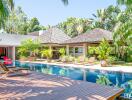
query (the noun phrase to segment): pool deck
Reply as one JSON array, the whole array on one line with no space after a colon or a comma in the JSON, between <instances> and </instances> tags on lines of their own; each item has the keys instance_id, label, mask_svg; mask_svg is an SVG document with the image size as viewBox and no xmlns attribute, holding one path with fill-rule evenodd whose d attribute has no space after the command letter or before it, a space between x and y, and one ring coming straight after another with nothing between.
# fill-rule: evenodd
<instances>
[{"instance_id":1,"label":"pool deck","mask_svg":"<svg viewBox=\"0 0 132 100\"><path fill-rule=\"evenodd\" d=\"M55 65L63 67L63 66L68 67L78 68L83 69L89 69L93 70L91 69L96 70L109 71L121 72L128 73L132 73L132 66L115 66L105 67L101 67L101 65L100 64L90 65L87 64L83 65L75 64L61 63L55 63L57 62L51 63L53 62L49 63L48 62L44 62L34 61L36 62L30 61L23 61L21 62L26 62L35 63L42 64Z\"/></svg>"},{"instance_id":2,"label":"pool deck","mask_svg":"<svg viewBox=\"0 0 132 100\"><path fill-rule=\"evenodd\" d=\"M48 75L35 72L30 72L32 73L26 76L12 77L8 77L5 79L0 79L0 100L114 100L114 98L119 96L123 91L123 89L119 88L101 85L100 85L93 83L82 81L78 81L72 80L68 78L59 76L52 75Z\"/></svg>"}]
</instances>

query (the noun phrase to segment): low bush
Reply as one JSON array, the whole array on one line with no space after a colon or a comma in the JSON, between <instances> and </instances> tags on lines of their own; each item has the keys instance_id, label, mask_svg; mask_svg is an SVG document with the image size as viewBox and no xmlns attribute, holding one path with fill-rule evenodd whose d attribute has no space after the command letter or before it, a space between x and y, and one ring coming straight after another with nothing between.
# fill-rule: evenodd
<instances>
[{"instance_id":1,"label":"low bush","mask_svg":"<svg viewBox=\"0 0 132 100\"><path fill-rule=\"evenodd\" d=\"M99 60L104 60L108 59L110 55L110 50L111 52L110 47L110 46L107 40L103 39L99 46L97 47L96 51L98 55Z\"/></svg>"},{"instance_id":2,"label":"low bush","mask_svg":"<svg viewBox=\"0 0 132 100\"><path fill-rule=\"evenodd\" d=\"M64 62L74 62L75 61L75 57L68 55L70 56L65 56L61 57L61 61Z\"/></svg>"},{"instance_id":3,"label":"low bush","mask_svg":"<svg viewBox=\"0 0 132 100\"><path fill-rule=\"evenodd\" d=\"M60 57L66 56L65 55L66 53L65 48L61 48L60 50L59 48Z\"/></svg>"}]
</instances>

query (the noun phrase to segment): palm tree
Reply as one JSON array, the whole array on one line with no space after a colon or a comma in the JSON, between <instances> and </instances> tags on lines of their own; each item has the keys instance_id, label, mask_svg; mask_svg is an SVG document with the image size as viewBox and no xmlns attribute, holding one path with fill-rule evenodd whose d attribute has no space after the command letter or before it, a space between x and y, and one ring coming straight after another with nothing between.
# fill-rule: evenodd
<instances>
[{"instance_id":1,"label":"palm tree","mask_svg":"<svg viewBox=\"0 0 132 100\"><path fill-rule=\"evenodd\" d=\"M94 22L93 20L94 24L93 22L94 25L94 28L100 28L112 31L115 26L115 25L117 22L117 18L116 18L121 11L119 7L117 6L109 5L111 6L107 6L109 7L105 9L101 9L97 10L97 14L93 14L93 15L95 18Z\"/></svg>"},{"instance_id":2,"label":"palm tree","mask_svg":"<svg viewBox=\"0 0 132 100\"><path fill-rule=\"evenodd\" d=\"M65 4L63 5L68 5L68 0L63 0L61 1Z\"/></svg>"},{"instance_id":3,"label":"palm tree","mask_svg":"<svg viewBox=\"0 0 132 100\"><path fill-rule=\"evenodd\" d=\"M132 0L117 0L117 3L123 5L132 5Z\"/></svg>"},{"instance_id":4,"label":"palm tree","mask_svg":"<svg viewBox=\"0 0 132 100\"><path fill-rule=\"evenodd\" d=\"M123 5L132 5L132 0L117 0L117 3ZM68 3L69 0L63 0L61 1L65 4L69 4Z\"/></svg>"},{"instance_id":5,"label":"palm tree","mask_svg":"<svg viewBox=\"0 0 132 100\"><path fill-rule=\"evenodd\" d=\"M117 0L117 3L120 5L125 5L127 9L126 8L127 11L132 13L132 0Z\"/></svg>"},{"instance_id":6,"label":"palm tree","mask_svg":"<svg viewBox=\"0 0 132 100\"><path fill-rule=\"evenodd\" d=\"M0 27L3 26L4 21L9 15L10 11L14 8L14 4L13 0L0 0Z\"/></svg>"}]
</instances>

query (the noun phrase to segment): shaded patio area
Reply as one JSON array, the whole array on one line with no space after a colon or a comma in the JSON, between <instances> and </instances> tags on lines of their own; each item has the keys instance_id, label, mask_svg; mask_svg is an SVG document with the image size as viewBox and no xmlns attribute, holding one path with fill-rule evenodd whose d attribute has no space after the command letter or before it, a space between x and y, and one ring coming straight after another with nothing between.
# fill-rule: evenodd
<instances>
[{"instance_id":1,"label":"shaded patio area","mask_svg":"<svg viewBox=\"0 0 132 100\"><path fill-rule=\"evenodd\" d=\"M92 83L82 81L78 81L72 80L71 79L59 76L51 75L39 74L41 73L32 72L30 75L18 77L12 77L4 79L0 79L0 100L21 100L114 100L114 98L120 95L123 91L123 89L121 89L113 87L99 85Z\"/></svg>"}]
</instances>

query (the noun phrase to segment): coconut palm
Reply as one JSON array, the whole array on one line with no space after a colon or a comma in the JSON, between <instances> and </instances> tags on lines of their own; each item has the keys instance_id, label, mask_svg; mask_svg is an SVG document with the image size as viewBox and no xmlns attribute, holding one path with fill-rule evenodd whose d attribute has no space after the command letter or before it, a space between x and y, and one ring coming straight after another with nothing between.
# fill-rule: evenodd
<instances>
[{"instance_id":1,"label":"coconut palm","mask_svg":"<svg viewBox=\"0 0 132 100\"><path fill-rule=\"evenodd\" d=\"M132 13L132 0L117 0L117 3L120 5L125 5L127 9L126 8L127 11Z\"/></svg>"},{"instance_id":2,"label":"coconut palm","mask_svg":"<svg viewBox=\"0 0 132 100\"><path fill-rule=\"evenodd\" d=\"M0 0L0 27L3 25L4 21L9 15L10 11L13 9L14 5L13 0Z\"/></svg>"},{"instance_id":3,"label":"coconut palm","mask_svg":"<svg viewBox=\"0 0 132 100\"><path fill-rule=\"evenodd\" d=\"M117 17L120 12L121 14L121 11L119 7L117 6L109 5L111 6L107 6L109 7L105 9L101 9L97 10L97 13L92 15L96 18L95 19L93 22L95 23L93 23L95 28L100 28L112 31L115 26L117 22L117 18L115 17Z\"/></svg>"},{"instance_id":4,"label":"coconut palm","mask_svg":"<svg viewBox=\"0 0 132 100\"><path fill-rule=\"evenodd\" d=\"M117 3L122 5L126 4L124 5L128 5L132 4L132 0L117 0ZM61 1L65 4L69 4L68 3L69 0L63 0Z\"/></svg>"},{"instance_id":5,"label":"coconut palm","mask_svg":"<svg viewBox=\"0 0 132 100\"><path fill-rule=\"evenodd\" d=\"M123 5L132 5L132 0L117 0L117 3Z\"/></svg>"},{"instance_id":6,"label":"coconut palm","mask_svg":"<svg viewBox=\"0 0 132 100\"><path fill-rule=\"evenodd\" d=\"M61 1L65 4L63 5L68 5L68 0L63 0Z\"/></svg>"}]
</instances>

